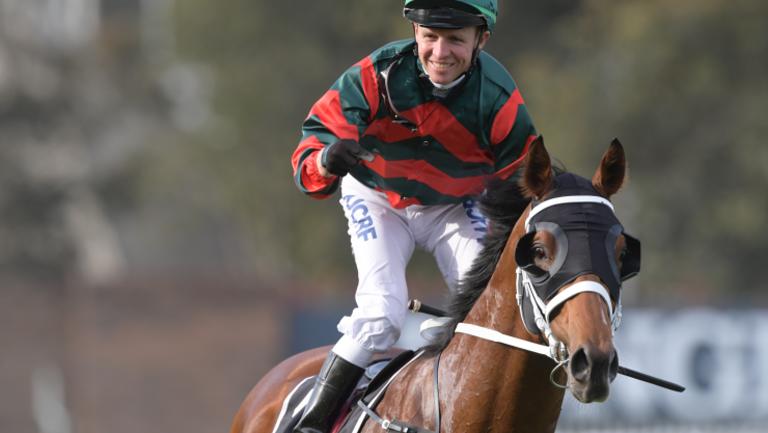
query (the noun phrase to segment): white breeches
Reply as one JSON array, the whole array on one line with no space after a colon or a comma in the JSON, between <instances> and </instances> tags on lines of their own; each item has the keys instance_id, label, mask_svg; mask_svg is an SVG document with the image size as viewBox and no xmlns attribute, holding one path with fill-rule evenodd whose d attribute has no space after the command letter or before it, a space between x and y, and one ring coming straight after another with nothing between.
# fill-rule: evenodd
<instances>
[{"instance_id":1,"label":"white breeches","mask_svg":"<svg viewBox=\"0 0 768 433\"><path fill-rule=\"evenodd\" d=\"M468 271L481 248L486 229L486 221L477 208L474 201L448 205L425 206L413 205L403 209L393 209L384 195L362 184L351 176L344 176L341 186L342 197L340 201L345 213L359 280L355 297L357 306L350 315L342 318L337 327L343 335L333 349L336 354L358 366L365 366L374 353L387 350L398 340L407 312L408 294L405 271L416 245L432 254L449 288L454 291L459 280Z\"/></svg>"}]
</instances>

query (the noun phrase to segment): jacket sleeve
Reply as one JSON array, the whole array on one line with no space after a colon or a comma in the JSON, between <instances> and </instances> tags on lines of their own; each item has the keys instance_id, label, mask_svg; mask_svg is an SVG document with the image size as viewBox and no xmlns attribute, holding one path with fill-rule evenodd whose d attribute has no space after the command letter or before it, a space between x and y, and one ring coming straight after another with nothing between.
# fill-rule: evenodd
<instances>
[{"instance_id":1,"label":"jacket sleeve","mask_svg":"<svg viewBox=\"0 0 768 433\"><path fill-rule=\"evenodd\" d=\"M344 72L334 84L312 107L302 126L302 138L291 159L295 182L300 191L319 199L326 198L338 189L339 179L335 176L327 178L322 176L317 165L317 152L341 139L359 140L378 110L379 97L377 79L370 55Z\"/></svg>"},{"instance_id":2,"label":"jacket sleeve","mask_svg":"<svg viewBox=\"0 0 768 433\"><path fill-rule=\"evenodd\" d=\"M490 134L495 164L495 175L502 179L507 179L517 174L517 170L523 163L530 146L537 134L534 126L519 90L515 88L509 96L500 100L492 125Z\"/></svg>"}]
</instances>

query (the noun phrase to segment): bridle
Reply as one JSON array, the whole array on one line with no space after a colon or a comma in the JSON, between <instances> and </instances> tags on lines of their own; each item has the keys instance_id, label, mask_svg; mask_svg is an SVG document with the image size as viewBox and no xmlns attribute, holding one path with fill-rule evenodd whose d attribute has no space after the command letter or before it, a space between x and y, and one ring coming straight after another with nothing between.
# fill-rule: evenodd
<instances>
[{"instance_id":1,"label":"bridle","mask_svg":"<svg viewBox=\"0 0 768 433\"><path fill-rule=\"evenodd\" d=\"M610 294L603 284L592 281L579 281L557 293L547 302L536 289L534 279L538 277L530 271L526 271L518 265L516 269L517 280L516 291L516 298L520 313L527 330L534 335L542 334L549 345L551 358L560 363L565 363L568 359L568 353L564 344L556 338L551 329L552 313L570 299L581 293L589 292L598 294L606 303L614 334L621 322L622 310L620 292L617 291L615 309ZM554 198L544 201L533 207L525 221L526 233L532 233L535 227L531 223L535 216L554 206L573 204L596 204L608 207L613 214L614 209L612 204L606 199L598 196L588 195L572 195Z\"/></svg>"},{"instance_id":2,"label":"bridle","mask_svg":"<svg viewBox=\"0 0 768 433\"><path fill-rule=\"evenodd\" d=\"M550 383L561 388L568 388L567 384L560 384L555 379L556 372L569 363L569 355L565 344L557 339L551 329L552 313L566 302L581 293L595 293L605 301L611 321L612 335L621 324L622 311L620 294L621 282L639 273L640 257L640 242L625 233L615 216L613 206L608 200L589 191L574 177L564 174L557 178L572 188L564 188L568 193L556 194L545 200L533 203L524 225L526 234L518 240L515 256L517 266L516 299L524 325L531 334L543 336L549 345L539 344L478 325L462 322L455 326L454 332L472 336L549 357L557 363L550 374ZM549 231L554 236L558 249L558 254L548 271L537 268L525 251L537 230ZM585 252L584 244L588 244L590 258L601 257L611 265L583 268L583 260L575 259L568 254L568 235L580 231L593 231L595 235L587 236L589 242L580 242L574 245L575 256L583 256ZM452 321L445 312L412 299L408 309L444 317L426 320L421 327L422 336L429 338L430 330L444 326ZM617 373L682 393L685 387L618 365ZM438 375L441 351L435 356L434 377L435 419L436 431L440 432L440 412ZM611 247L622 233L625 239L627 255L618 267ZM399 425L392 429L392 423L376 416L375 420L388 431L423 433L429 430ZM592 216L581 220L582 228L573 228L573 220L562 216L576 213ZM604 284L593 281L573 281L585 273L596 274ZM375 412L361 405L366 414L373 417ZM546 221L536 221L543 218L545 213L550 214ZM574 271L576 267L585 272Z\"/></svg>"},{"instance_id":3,"label":"bridle","mask_svg":"<svg viewBox=\"0 0 768 433\"><path fill-rule=\"evenodd\" d=\"M626 234L615 215L613 206L609 200L596 194L591 186L571 175L564 174L557 179L567 186L543 201L534 201L524 223L525 235L519 239L515 250L516 268L516 299L522 320L529 333L542 336L548 345L540 345L476 325L459 322L454 332L467 334L548 356L558 364L549 377L554 385L563 386L555 382L554 373L568 364L569 358L568 347L553 334L551 327L553 313L569 300L582 293L595 293L605 302L613 334L621 324L622 311L620 291L622 282L638 273L640 262L640 242ZM557 251L548 270L541 269L536 264L531 254L532 244L535 234L540 231L549 232L555 241ZM628 252L622 264L617 263L614 254L615 243L620 235L624 235ZM593 274L599 277L601 282L576 280L580 275Z\"/></svg>"},{"instance_id":4,"label":"bridle","mask_svg":"<svg viewBox=\"0 0 768 433\"><path fill-rule=\"evenodd\" d=\"M549 378L556 386L563 387L554 381L554 373L568 363L567 349L552 333L550 325L551 313L568 300L581 293L589 292L598 294L606 303L611 320L613 333L617 330L621 322L622 312L620 292L616 290L615 309L612 303L611 291L601 284L591 281L579 281L562 290L550 297L541 295L536 289L536 279L540 282L547 280L539 275L532 275L533 269L528 266L523 267L518 260L516 296L520 313L527 330L535 335L543 335L549 345L544 345L501 333L495 330L477 325L461 322L456 325L454 332L468 335L545 356L554 360L557 364ZM561 205L574 206L594 206L598 209L608 209L613 216L613 205L607 200L596 195L572 194L551 198L535 204L525 221L526 236L531 235L536 227L535 218L548 209L555 209ZM640 245L638 241L625 233L624 235L631 254L623 260L622 269L614 269L617 287L620 288L621 282L639 273L640 257ZM678 392L682 392L686 389L678 384L661 379L620 365L617 373ZM446 313L433 307L425 306L418 302L412 301L408 308L414 311L420 311L439 316L444 320L435 320L436 327L450 322ZM429 335L430 327L426 321L422 326L422 335ZM613 236L617 234L613 227L607 234ZM525 236L518 241L517 249L521 249L521 241ZM553 227L539 224L539 227L548 228ZM561 258L562 266L566 259Z\"/></svg>"}]
</instances>

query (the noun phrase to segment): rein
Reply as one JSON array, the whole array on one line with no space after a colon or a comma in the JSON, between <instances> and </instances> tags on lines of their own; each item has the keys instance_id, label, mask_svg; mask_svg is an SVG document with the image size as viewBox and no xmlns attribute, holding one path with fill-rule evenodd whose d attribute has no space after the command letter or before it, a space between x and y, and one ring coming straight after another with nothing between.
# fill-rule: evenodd
<instances>
[{"instance_id":1,"label":"rein","mask_svg":"<svg viewBox=\"0 0 768 433\"><path fill-rule=\"evenodd\" d=\"M502 344L542 355L557 361L551 354L548 346L535 343L516 337L504 334L494 330L476 325L460 322L456 327L455 332L469 335L486 340ZM676 383L671 382L621 366L617 369L619 374L652 384L663 388L678 392L683 392L686 388ZM562 363L559 362L557 367L553 371L560 368ZM558 384L555 383L556 386L563 386Z\"/></svg>"},{"instance_id":2,"label":"rein","mask_svg":"<svg viewBox=\"0 0 768 433\"><path fill-rule=\"evenodd\" d=\"M516 337L504 334L492 329L462 322L457 324L454 332L474 336L489 341L495 342L527 351L542 355L554 360L557 364L550 374L550 382L554 385L560 388L566 389L567 385L558 384L554 379L555 372L567 364L568 359L560 360L556 359L553 355L549 346L538 344Z\"/></svg>"},{"instance_id":3,"label":"rein","mask_svg":"<svg viewBox=\"0 0 768 433\"><path fill-rule=\"evenodd\" d=\"M548 346L532 342L521 338L508 335L492 329L463 322L456 324L454 332L468 335L545 356L556 361L553 357ZM449 321L448 313L442 310L422 303L418 300L412 299L407 307L411 311L433 315L438 317L426 320L422 326L421 333L425 338L429 338L429 330L438 327L446 326ZM683 392L686 387L619 365L617 373L625 376L677 392ZM555 370L565 363L559 363Z\"/></svg>"}]
</instances>

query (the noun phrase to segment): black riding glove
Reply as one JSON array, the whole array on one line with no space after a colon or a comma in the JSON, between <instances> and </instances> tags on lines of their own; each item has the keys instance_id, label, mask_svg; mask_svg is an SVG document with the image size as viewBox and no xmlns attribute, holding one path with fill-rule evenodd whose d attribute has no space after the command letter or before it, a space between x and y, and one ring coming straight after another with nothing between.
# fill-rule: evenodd
<instances>
[{"instance_id":1,"label":"black riding glove","mask_svg":"<svg viewBox=\"0 0 768 433\"><path fill-rule=\"evenodd\" d=\"M338 176L345 176L368 152L363 149L357 141L348 139L343 139L324 149L321 158L321 164L332 174Z\"/></svg>"}]
</instances>

